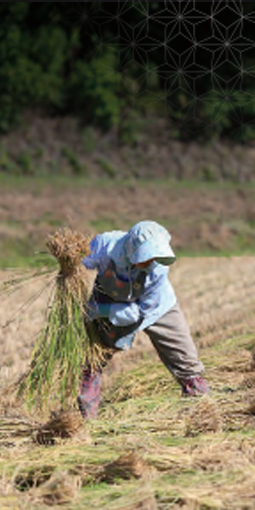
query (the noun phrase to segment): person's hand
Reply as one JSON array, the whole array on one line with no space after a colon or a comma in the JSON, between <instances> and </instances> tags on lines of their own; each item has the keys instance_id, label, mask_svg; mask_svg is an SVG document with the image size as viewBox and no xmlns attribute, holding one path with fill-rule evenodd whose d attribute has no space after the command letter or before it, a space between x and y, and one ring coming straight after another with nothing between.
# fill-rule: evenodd
<instances>
[{"instance_id":1,"label":"person's hand","mask_svg":"<svg viewBox=\"0 0 255 510\"><path fill-rule=\"evenodd\" d=\"M98 303L94 301L88 304L87 310L88 316L90 320L94 320L100 318L108 318L109 316L110 310L110 306L112 306L108 303Z\"/></svg>"}]
</instances>

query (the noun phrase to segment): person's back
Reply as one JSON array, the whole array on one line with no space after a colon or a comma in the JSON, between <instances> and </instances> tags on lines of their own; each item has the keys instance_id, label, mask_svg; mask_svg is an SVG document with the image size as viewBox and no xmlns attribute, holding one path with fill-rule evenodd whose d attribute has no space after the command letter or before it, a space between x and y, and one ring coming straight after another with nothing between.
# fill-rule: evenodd
<instances>
[{"instance_id":1,"label":"person's back","mask_svg":"<svg viewBox=\"0 0 255 510\"><path fill-rule=\"evenodd\" d=\"M198 358L196 348L168 277L169 267L175 260L175 256L170 244L171 237L165 228L153 221L141 221L132 227L128 232L114 231L97 235L91 242L91 254L83 259L83 264L89 269L97 269L97 274L88 308L89 320L87 325L92 322L103 345L111 348L112 352L131 348L137 331L145 329L161 360L182 386L183 394L197 395L209 392L206 382L200 375L204 368ZM91 403L91 393L95 379L100 380L102 367L98 367L97 374L91 372L90 367L85 367L81 389L81 393L78 398L79 407L84 417L95 416L99 401L98 382L93 413L86 403L86 399L88 395Z\"/></svg>"}]
</instances>

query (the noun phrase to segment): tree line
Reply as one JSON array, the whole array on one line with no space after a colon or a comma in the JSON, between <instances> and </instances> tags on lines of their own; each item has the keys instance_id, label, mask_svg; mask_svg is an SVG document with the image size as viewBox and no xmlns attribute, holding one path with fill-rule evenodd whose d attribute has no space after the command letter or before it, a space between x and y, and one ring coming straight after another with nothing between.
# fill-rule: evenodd
<instances>
[{"instance_id":1,"label":"tree line","mask_svg":"<svg viewBox=\"0 0 255 510\"><path fill-rule=\"evenodd\" d=\"M255 59L255 2L193 2L165 2L126 2L0 2L0 132L6 132L19 122L25 109L33 109L52 115L77 115L84 124L95 125L104 130L114 129L131 133L139 124L139 117L153 115L166 115L177 138L190 139L196 137L233 137L239 141L246 142L255 138L255 85L254 81Z\"/></svg>"}]
</instances>

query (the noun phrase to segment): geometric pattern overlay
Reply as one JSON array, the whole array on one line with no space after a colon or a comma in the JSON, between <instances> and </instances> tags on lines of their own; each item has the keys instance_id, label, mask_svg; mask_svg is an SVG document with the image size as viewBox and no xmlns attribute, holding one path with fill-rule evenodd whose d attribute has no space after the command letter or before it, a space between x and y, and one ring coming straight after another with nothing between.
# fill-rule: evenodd
<instances>
[{"instance_id":1,"label":"geometric pattern overlay","mask_svg":"<svg viewBox=\"0 0 255 510\"><path fill-rule=\"evenodd\" d=\"M101 45L108 45L117 55L119 67L122 73L135 66L135 79L126 84L125 92L134 102L141 103L146 96L145 108L156 103L164 114L174 116L182 128L188 130L192 119L192 129L204 129L203 122L213 129L220 121L225 122L225 115L227 111L234 127L233 136L243 130L255 125L255 118L246 119L250 103L254 101L253 95L249 90L249 83L254 82L255 72L254 58L255 52L255 9L255 4L238 0L229 1L225 0L197 2L193 0L165 1L160 2L146 1L87 2L73 5L76 10L76 20L84 33L95 34L99 50ZM208 113L202 123L199 113L202 107ZM153 89L153 82L160 83L160 91Z\"/></svg>"}]
</instances>

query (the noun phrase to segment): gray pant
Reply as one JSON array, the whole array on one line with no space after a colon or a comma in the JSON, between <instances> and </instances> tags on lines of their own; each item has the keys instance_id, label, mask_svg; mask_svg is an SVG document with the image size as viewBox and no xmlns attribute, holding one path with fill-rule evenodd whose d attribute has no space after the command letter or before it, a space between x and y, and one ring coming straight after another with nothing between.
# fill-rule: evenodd
<instances>
[{"instance_id":1,"label":"gray pant","mask_svg":"<svg viewBox=\"0 0 255 510\"><path fill-rule=\"evenodd\" d=\"M175 378L182 381L194 376L200 375L204 368L203 364L198 358L197 350L190 333L189 329L182 311L178 303L171 309L155 323L144 330L149 337L157 352L160 358L168 370L173 374Z\"/></svg>"}]
</instances>

